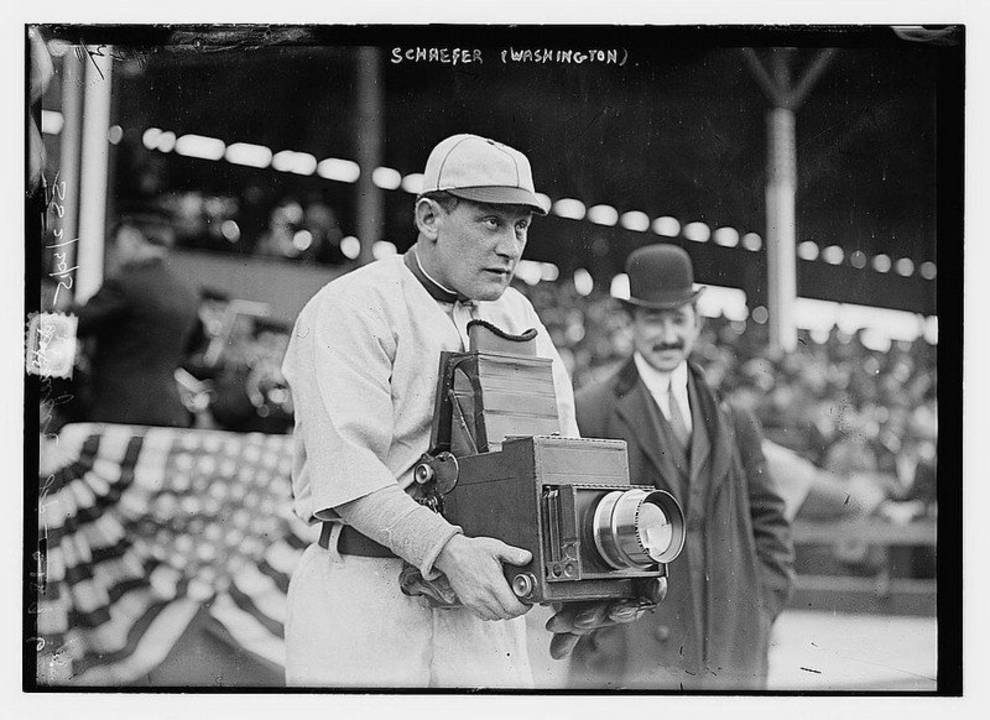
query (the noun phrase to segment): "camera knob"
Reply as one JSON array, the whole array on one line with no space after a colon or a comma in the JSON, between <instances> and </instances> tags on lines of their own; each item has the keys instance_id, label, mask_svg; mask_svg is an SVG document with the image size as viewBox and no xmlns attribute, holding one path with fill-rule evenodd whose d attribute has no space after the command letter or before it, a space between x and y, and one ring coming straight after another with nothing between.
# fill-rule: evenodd
<instances>
[{"instance_id":1,"label":"camera knob","mask_svg":"<svg viewBox=\"0 0 990 720\"><path fill-rule=\"evenodd\" d=\"M415 467L414 476L415 481L419 484L424 484L434 479L435 473L432 467L425 463L420 463Z\"/></svg>"},{"instance_id":2,"label":"camera knob","mask_svg":"<svg viewBox=\"0 0 990 720\"><path fill-rule=\"evenodd\" d=\"M535 577L529 573L521 573L514 576L511 585L513 591L519 598L526 598L531 595L535 587Z\"/></svg>"},{"instance_id":3,"label":"camera knob","mask_svg":"<svg viewBox=\"0 0 990 720\"><path fill-rule=\"evenodd\" d=\"M668 589L667 577L661 577L656 579L654 587L652 589L651 596L648 598L655 604L662 603L666 597Z\"/></svg>"}]
</instances>

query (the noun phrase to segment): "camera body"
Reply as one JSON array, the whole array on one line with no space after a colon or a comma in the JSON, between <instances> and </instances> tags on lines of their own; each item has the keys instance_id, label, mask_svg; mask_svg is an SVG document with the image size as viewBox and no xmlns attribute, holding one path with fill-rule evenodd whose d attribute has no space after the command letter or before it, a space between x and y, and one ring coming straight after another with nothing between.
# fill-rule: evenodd
<instances>
[{"instance_id":1,"label":"camera body","mask_svg":"<svg viewBox=\"0 0 990 720\"><path fill-rule=\"evenodd\" d=\"M535 356L535 330L523 336L509 336L481 320L469 324L470 352L461 353L442 352L430 452L424 455L414 472L420 497L471 536L489 536L532 552L532 561L524 566L504 565L505 576L516 595L525 602L542 604L603 599L644 599L656 603L665 589L666 566L682 549L684 538L683 514L675 498L650 486L630 485L625 441L560 437L551 360Z\"/></svg>"},{"instance_id":2,"label":"camera body","mask_svg":"<svg viewBox=\"0 0 990 720\"><path fill-rule=\"evenodd\" d=\"M516 594L526 602L541 604L611 598L636 598L649 594L656 578L666 577L666 564L653 561L639 565L614 566L608 562L608 545L595 530L602 530L595 516L608 497L635 489L647 496L656 489L630 485L625 441L562 438L553 436L530 436L504 440L500 450L460 458L458 483L445 498L445 516L463 527L466 534L494 537L531 551L534 559L526 566L504 565L505 576Z\"/></svg>"}]
</instances>

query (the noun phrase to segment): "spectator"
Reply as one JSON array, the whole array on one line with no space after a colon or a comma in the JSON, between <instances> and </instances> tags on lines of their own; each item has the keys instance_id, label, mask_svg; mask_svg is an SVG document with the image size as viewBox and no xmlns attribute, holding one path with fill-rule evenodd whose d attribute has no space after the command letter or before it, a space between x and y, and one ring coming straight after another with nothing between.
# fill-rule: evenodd
<instances>
[{"instance_id":1,"label":"spectator","mask_svg":"<svg viewBox=\"0 0 990 720\"><path fill-rule=\"evenodd\" d=\"M700 368L687 361L702 328L690 260L685 250L667 243L636 249L626 263L631 295L626 305L634 327L635 353L612 378L576 394L578 426L583 436L626 441L631 483L663 489L675 496L684 508L686 532L684 551L670 564L670 577L679 579L657 611L632 625L601 629L577 645L570 678L575 687L613 686L658 689L758 689L766 686L770 627L785 604L793 577L793 552L784 502L767 470L760 430L751 412L721 403L704 381Z\"/></svg>"},{"instance_id":2,"label":"spectator","mask_svg":"<svg viewBox=\"0 0 990 720\"><path fill-rule=\"evenodd\" d=\"M196 294L169 268L166 260L168 249L174 242L174 232L167 216L152 208L140 208L124 215L110 234L108 274L101 288L85 305L76 308L79 337L93 337L95 344L91 359L92 405L87 417L93 421L186 427L192 420L181 401L174 376L175 371L181 364L198 322Z\"/></svg>"}]
</instances>

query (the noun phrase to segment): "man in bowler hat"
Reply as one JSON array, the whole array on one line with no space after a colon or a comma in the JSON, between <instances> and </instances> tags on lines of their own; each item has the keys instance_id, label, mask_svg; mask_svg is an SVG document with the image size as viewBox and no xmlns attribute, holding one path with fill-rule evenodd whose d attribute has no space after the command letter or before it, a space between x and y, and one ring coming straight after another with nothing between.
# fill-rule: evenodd
<instances>
[{"instance_id":1,"label":"man in bowler hat","mask_svg":"<svg viewBox=\"0 0 990 720\"><path fill-rule=\"evenodd\" d=\"M783 501L767 471L758 423L749 411L722 403L689 357L702 327L696 301L704 288L695 288L691 260L683 249L666 243L638 248L626 263L631 298L623 303L632 321L635 353L613 377L576 395L577 419L582 436L621 439L627 441L631 482L672 492L684 509L687 531L684 551L670 566L670 591L664 603L635 623L602 628L583 636L572 656L569 680L574 687L624 687L683 690L728 689L760 689L766 686L769 628L787 601L793 577L793 550ZM550 628L561 633L572 629L559 626Z\"/></svg>"}]
</instances>

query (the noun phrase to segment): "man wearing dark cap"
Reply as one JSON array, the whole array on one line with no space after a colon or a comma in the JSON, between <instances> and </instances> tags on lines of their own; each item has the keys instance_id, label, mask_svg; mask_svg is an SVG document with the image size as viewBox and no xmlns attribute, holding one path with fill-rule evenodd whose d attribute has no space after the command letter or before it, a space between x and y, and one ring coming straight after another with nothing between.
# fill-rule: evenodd
<instances>
[{"instance_id":1,"label":"man wearing dark cap","mask_svg":"<svg viewBox=\"0 0 990 720\"><path fill-rule=\"evenodd\" d=\"M613 378L577 394L577 420L583 436L619 439L627 441L631 482L665 489L678 499L685 513L687 532L684 550L670 566L670 590L663 605L635 623L600 629L584 637L575 649L569 676L574 687L626 687L681 690L722 689L758 689L766 686L769 628L787 600L792 580L793 551L783 503L767 473L758 423L750 412L722 403L706 384L700 369L688 360L702 325L696 302L703 289L694 287L691 259L683 249L666 243L636 249L626 261L631 295L624 303L632 322L635 353ZM569 628L559 626L550 628L562 633Z\"/></svg>"},{"instance_id":2,"label":"man wearing dark cap","mask_svg":"<svg viewBox=\"0 0 990 720\"><path fill-rule=\"evenodd\" d=\"M87 419L103 422L188 427L192 417L181 402L174 374L181 363L198 324L198 298L192 289L167 266L167 249L174 244L174 233L168 215L152 207L140 207L124 213L110 234L108 272L103 285L84 305L73 310L78 314L78 336L95 338L95 347L91 360L91 406Z\"/></svg>"},{"instance_id":3,"label":"man wearing dark cap","mask_svg":"<svg viewBox=\"0 0 990 720\"><path fill-rule=\"evenodd\" d=\"M307 523L323 523L320 541L308 547L292 577L288 595L286 678L289 685L349 687L526 687L532 684L522 615L528 608L518 601L502 575L502 563L528 563L530 553L490 538L465 536L460 529L414 499L413 467L428 449L440 352L466 348L466 323L479 317L514 335L535 327L538 354L552 359L561 434L577 435L569 377L530 303L509 285L525 246L532 214L546 215L546 201L535 193L529 162L521 152L492 140L462 133L440 142L427 159L422 192L414 204L418 241L404 256L387 257L332 281L312 298L297 320L283 366L295 403L294 508ZM453 610L434 607L426 597L403 594L398 578L406 562L430 581L448 584L464 606Z\"/></svg>"}]
</instances>

